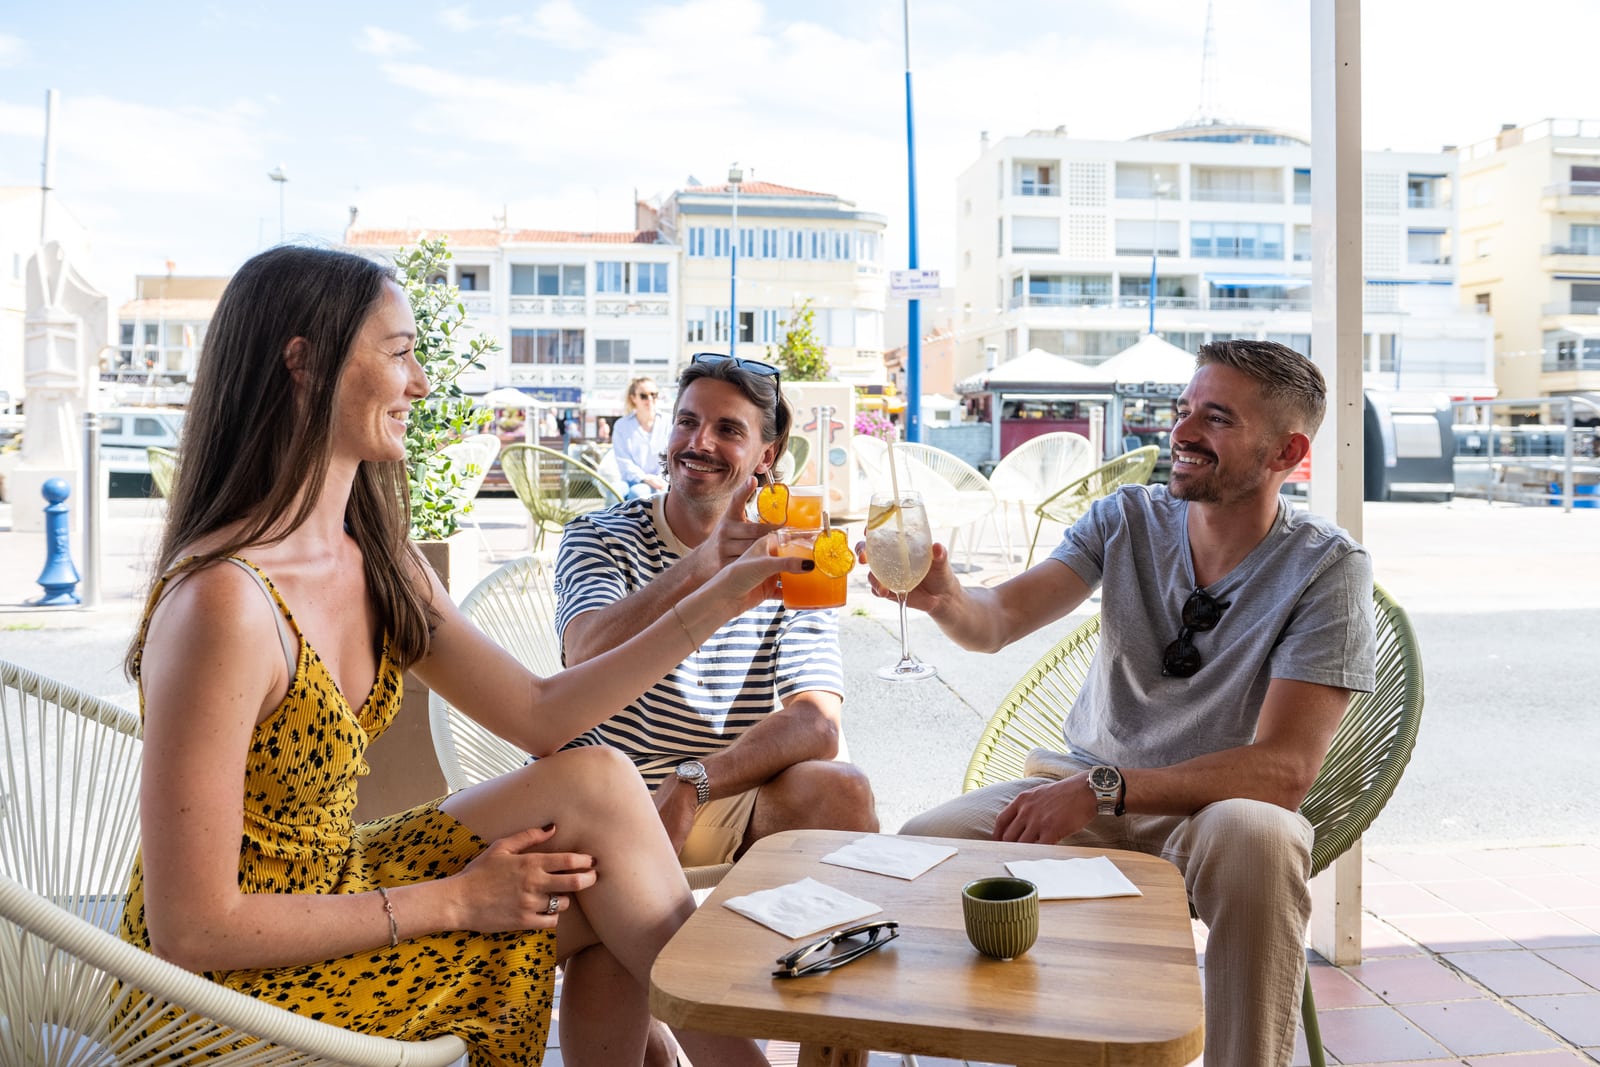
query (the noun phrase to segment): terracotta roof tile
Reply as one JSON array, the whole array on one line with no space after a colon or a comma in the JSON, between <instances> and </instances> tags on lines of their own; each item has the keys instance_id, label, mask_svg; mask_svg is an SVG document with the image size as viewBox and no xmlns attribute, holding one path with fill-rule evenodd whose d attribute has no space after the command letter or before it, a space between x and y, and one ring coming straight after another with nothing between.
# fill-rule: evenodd
<instances>
[{"instance_id":1,"label":"terracotta roof tile","mask_svg":"<svg viewBox=\"0 0 1600 1067\"><path fill-rule=\"evenodd\" d=\"M744 195L804 196L809 197L832 198L834 194L805 190L767 182L753 181L741 183L739 192ZM729 193L729 185L725 183L718 185L708 185L691 187L683 191L690 193Z\"/></svg>"},{"instance_id":2,"label":"terracotta roof tile","mask_svg":"<svg viewBox=\"0 0 1600 1067\"><path fill-rule=\"evenodd\" d=\"M432 230L419 229L369 229L348 231L344 242L350 246L395 248L413 245L424 236L445 237L452 248L475 248L498 247L504 244L535 243L656 244L660 236L653 230L593 232L525 229L505 232L491 229L454 229Z\"/></svg>"}]
</instances>

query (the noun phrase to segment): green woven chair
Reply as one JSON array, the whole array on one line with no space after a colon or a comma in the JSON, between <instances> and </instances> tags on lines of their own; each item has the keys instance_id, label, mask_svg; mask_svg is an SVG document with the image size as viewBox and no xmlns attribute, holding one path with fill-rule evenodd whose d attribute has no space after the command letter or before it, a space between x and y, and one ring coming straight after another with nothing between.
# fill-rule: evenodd
<instances>
[{"instance_id":1,"label":"green woven chair","mask_svg":"<svg viewBox=\"0 0 1600 1067\"><path fill-rule=\"evenodd\" d=\"M1371 694L1355 694L1301 810L1315 830L1311 873L1319 874L1361 837L1390 799L1412 754L1423 705L1423 673L1416 636L1403 609L1381 588L1375 586L1376 688ZM1023 777L1025 756L1034 748L1061 749L1066 716L1084 680L1098 644L1101 620L1097 614L1071 633L1041 658L1005 697L980 737L966 774L963 791ZM1311 1058L1316 1067L1326 1067L1309 974L1303 992L1302 1016Z\"/></svg>"},{"instance_id":2,"label":"green woven chair","mask_svg":"<svg viewBox=\"0 0 1600 1067\"><path fill-rule=\"evenodd\" d=\"M1085 514L1093 503L1124 485L1143 485L1149 481L1159 455L1159 446L1150 445L1125 453L1070 483L1047 498L1035 508L1036 525L1027 565L1031 567L1045 519L1069 527Z\"/></svg>"},{"instance_id":3,"label":"green woven chair","mask_svg":"<svg viewBox=\"0 0 1600 1067\"><path fill-rule=\"evenodd\" d=\"M158 495L163 498L170 498L177 469L177 454L173 450L159 446L147 446L147 454L152 483Z\"/></svg>"},{"instance_id":4,"label":"green woven chair","mask_svg":"<svg viewBox=\"0 0 1600 1067\"><path fill-rule=\"evenodd\" d=\"M486 576L461 600L461 610L477 627L534 673L546 677L561 670L561 650L556 628L556 599L552 588L553 570L545 561L529 556L508 561ZM438 693L429 692L429 721L437 759L452 792L514 770L531 760L530 754L491 732L444 700ZM691 890L712 889L731 868L732 863L683 868Z\"/></svg>"},{"instance_id":5,"label":"green woven chair","mask_svg":"<svg viewBox=\"0 0 1600 1067\"><path fill-rule=\"evenodd\" d=\"M557 450L530 444L508 444L500 451L499 462L513 491L530 514L530 533L534 553L542 552L546 532L560 533L565 524L579 515L618 503L622 497L621 490L609 482L594 468Z\"/></svg>"}]
</instances>

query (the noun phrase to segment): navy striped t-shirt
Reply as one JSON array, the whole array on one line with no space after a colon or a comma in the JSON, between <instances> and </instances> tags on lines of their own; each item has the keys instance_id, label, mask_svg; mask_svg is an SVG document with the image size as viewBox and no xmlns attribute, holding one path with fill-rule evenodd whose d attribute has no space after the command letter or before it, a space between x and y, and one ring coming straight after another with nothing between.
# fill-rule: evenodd
<instances>
[{"instance_id":1,"label":"navy striped t-shirt","mask_svg":"<svg viewBox=\"0 0 1600 1067\"><path fill-rule=\"evenodd\" d=\"M820 690L844 694L836 610L787 610L777 599L767 600L721 627L671 673L632 704L566 746L606 744L627 753L652 789L683 760L699 758L726 747L797 693ZM567 524L558 553L555 576L558 633L563 637L571 620L584 612L603 608L636 592L690 551L672 534L663 514L664 493L581 516Z\"/></svg>"}]
</instances>

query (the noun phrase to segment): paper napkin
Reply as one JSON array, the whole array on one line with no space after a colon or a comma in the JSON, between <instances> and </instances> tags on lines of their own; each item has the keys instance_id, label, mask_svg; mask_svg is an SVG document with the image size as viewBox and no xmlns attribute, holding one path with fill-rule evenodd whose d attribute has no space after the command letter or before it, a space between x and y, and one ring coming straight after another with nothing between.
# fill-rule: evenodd
<instances>
[{"instance_id":1,"label":"paper napkin","mask_svg":"<svg viewBox=\"0 0 1600 1067\"><path fill-rule=\"evenodd\" d=\"M908 880L913 880L957 853L957 848L929 844L892 835L870 834L857 839L821 858L822 862Z\"/></svg>"},{"instance_id":2,"label":"paper napkin","mask_svg":"<svg viewBox=\"0 0 1600 1067\"><path fill-rule=\"evenodd\" d=\"M845 925L881 911L881 907L809 878L797 882L729 899L724 903L727 907L790 938L796 938Z\"/></svg>"},{"instance_id":3,"label":"paper napkin","mask_svg":"<svg viewBox=\"0 0 1600 1067\"><path fill-rule=\"evenodd\" d=\"M1013 876L1031 881L1037 886L1040 900L1106 897L1143 894L1106 856L1085 859L1055 859L1010 861L1005 866Z\"/></svg>"}]
</instances>

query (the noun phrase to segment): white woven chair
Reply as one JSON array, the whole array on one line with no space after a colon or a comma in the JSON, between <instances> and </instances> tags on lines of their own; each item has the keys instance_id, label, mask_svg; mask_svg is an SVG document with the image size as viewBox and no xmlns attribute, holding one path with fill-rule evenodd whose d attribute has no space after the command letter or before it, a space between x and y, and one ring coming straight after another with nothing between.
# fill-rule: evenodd
<instances>
[{"instance_id":1,"label":"white woven chair","mask_svg":"<svg viewBox=\"0 0 1600 1067\"><path fill-rule=\"evenodd\" d=\"M1024 539L1028 536L1029 517L1039 505L1065 486L1088 473L1095 466L1092 446L1088 439L1078 434L1064 431L1044 434L1027 440L1001 458L989 476L989 481L1001 503L1007 552L1011 554L1010 506L1015 505Z\"/></svg>"},{"instance_id":2,"label":"white woven chair","mask_svg":"<svg viewBox=\"0 0 1600 1067\"><path fill-rule=\"evenodd\" d=\"M477 495L501 448L500 437L491 433L482 433L469 436L444 447L441 451L452 460L448 470L460 479L460 485L453 494L463 525L470 525L477 533L481 544L485 551L489 550L487 538L477 520L475 503Z\"/></svg>"},{"instance_id":3,"label":"white woven chair","mask_svg":"<svg viewBox=\"0 0 1600 1067\"><path fill-rule=\"evenodd\" d=\"M548 676L561 670L561 651L555 623L556 602L553 590L553 567L540 558L528 556L506 562L479 582L461 602L461 609L477 627L537 675ZM436 757L452 792L519 768L532 758L527 752L492 733L443 699L438 693L429 692L429 717ZM731 868L732 863L683 868L691 889L712 889Z\"/></svg>"},{"instance_id":4,"label":"white woven chair","mask_svg":"<svg viewBox=\"0 0 1600 1067\"><path fill-rule=\"evenodd\" d=\"M201 1050L182 1062L259 1067L320 1064L444 1067L466 1055L466 1045L455 1036L409 1043L359 1034L308 1018L213 983L121 940L116 934L137 844L140 724L136 714L0 660L0 739L5 744L0 779L0 1063L60 1067L105 1067L168 1061L170 1048Z\"/></svg>"}]
</instances>

